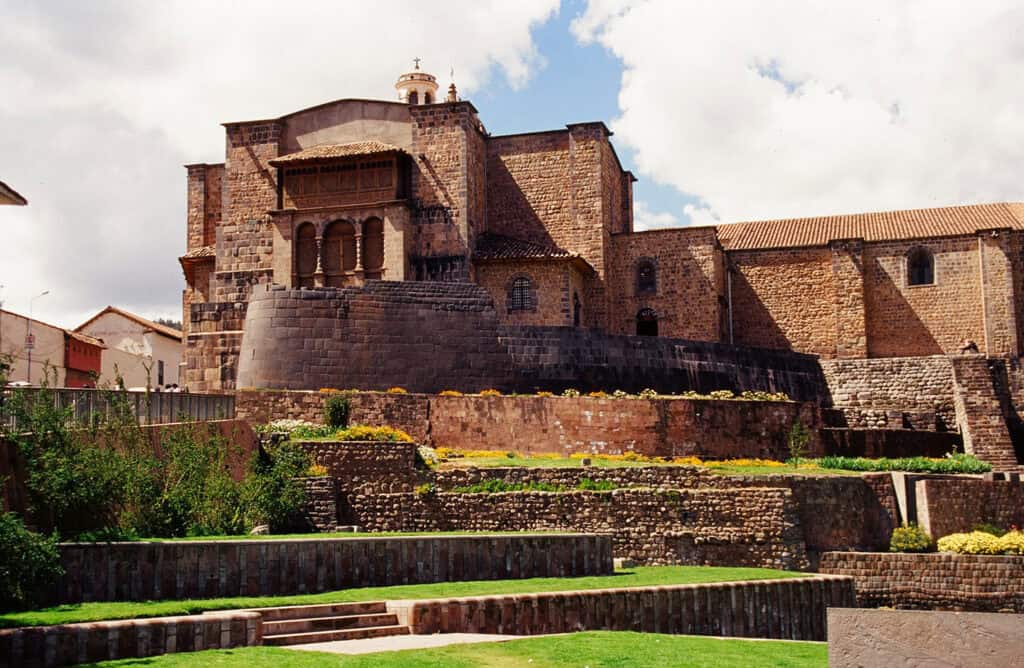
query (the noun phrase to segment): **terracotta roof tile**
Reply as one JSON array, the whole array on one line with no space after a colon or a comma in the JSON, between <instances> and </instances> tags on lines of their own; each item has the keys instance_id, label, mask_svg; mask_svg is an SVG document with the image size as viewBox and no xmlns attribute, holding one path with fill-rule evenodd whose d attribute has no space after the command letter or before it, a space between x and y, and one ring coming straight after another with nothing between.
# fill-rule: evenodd
<instances>
[{"instance_id":1,"label":"terracotta roof tile","mask_svg":"<svg viewBox=\"0 0 1024 668\"><path fill-rule=\"evenodd\" d=\"M577 255L563 249L552 246L547 246L492 233L485 233L477 236L474 259L481 260L528 259L544 259L573 258Z\"/></svg>"},{"instance_id":2,"label":"terracotta roof tile","mask_svg":"<svg viewBox=\"0 0 1024 668\"><path fill-rule=\"evenodd\" d=\"M404 152L403 150L395 146L376 141L364 141L344 144L333 144L316 146L301 150L297 152L271 159L268 164L276 166L333 159L356 156L364 156L392 152Z\"/></svg>"},{"instance_id":3,"label":"terracotta roof tile","mask_svg":"<svg viewBox=\"0 0 1024 668\"><path fill-rule=\"evenodd\" d=\"M979 229L1001 228L1024 229L1024 203L995 203L986 204L790 219L744 222L720 225L716 228L722 246L727 250L738 250L793 247L823 246L834 240L859 238L868 241L887 241L942 236L972 235Z\"/></svg>"},{"instance_id":4,"label":"terracotta roof tile","mask_svg":"<svg viewBox=\"0 0 1024 668\"><path fill-rule=\"evenodd\" d=\"M0 181L0 204L19 205L23 206L27 204L27 200L8 185Z\"/></svg>"}]
</instances>

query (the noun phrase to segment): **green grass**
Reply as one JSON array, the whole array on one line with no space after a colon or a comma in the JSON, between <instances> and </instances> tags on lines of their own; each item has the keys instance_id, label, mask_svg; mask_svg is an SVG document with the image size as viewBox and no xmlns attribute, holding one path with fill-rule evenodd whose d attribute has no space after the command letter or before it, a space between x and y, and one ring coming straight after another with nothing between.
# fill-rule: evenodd
<instances>
[{"instance_id":1,"label":"green grass","mask_svg":"<svg viewBox=\"0 0 1024 668\"><path fill-rule=\"evenodd\" d=\"M571 578L539 578L512 580L480 581L358 588L314 594L283 596L244 597L171 601L125 602L95 602L63 605L34 611L13 612L0 615L0 628L18 626L47 625L131 618L197 614L205 611L277 606L407 599L420 599L509 594L702 583L777 578L800 577L805 573L757 568L707 567L697 566L664 566L660 567L639 567L609 575Z\"/></svg>"},{"instance_id":2,"label":"green grass","mask_svg":"<svg viewBox=\"0 0 1024 668\"><path fill-rule=\"evenodd\" d=\"M827 664L827 645L823 643L729 639L627 632L596 631L493 643L454 645L438 648L389 652L350 656L267 647L258 647L165 655L151 658L103 662L100 666L151 666L155 668L189 668L203 666L218 668L299 668L326 666L341 666L345 668L470 668L485 666L504 668L527 666L534 668L659 668L663 666L686 666L700 668L746 668L754 666L772 668L824 668Z\"/></svg>"}]
</instances>

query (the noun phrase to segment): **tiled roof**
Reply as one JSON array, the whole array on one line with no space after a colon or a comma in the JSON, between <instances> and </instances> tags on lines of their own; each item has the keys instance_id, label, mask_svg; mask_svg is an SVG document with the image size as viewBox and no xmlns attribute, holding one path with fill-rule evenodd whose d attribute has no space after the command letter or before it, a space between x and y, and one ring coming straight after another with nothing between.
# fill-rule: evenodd
<instances>
[{"instance_id":1,"label":"tiled roof","mask_svg":"<svg viewBox=\"0 0 1024 668\"><path fill-rule=\"evenodd\" d=\"M269 164L275 166L332 159L347 157L372 155L391 152L404 152L400 148L377 141L363 141L353 143L324 145L316 146L270 160Z\"/></svg>"},{"instance_id":2,"label":"tiled roof","mask_svg":"<svg viewBox=\"0 0 1024 668\"><path fill-rule=\"evenodd\" d=\"M834 240L859 238L868 241L898 240L942 236L970 235L980 229L1003 228L1024 229L1024 203L996 203L986 204L790 219L733 223L716 226L722 247L728 250L823 246Z\"/></svg>"},{"instance_id":3,"label":"tiled roof","mask_svg":"<svg viewBox=\"0 0 1024 668\"><path fill-rule=\"evenodd\" d=\"M492 233L484 233L477 237L474 259L483 260L528 259L551 259L576 257L574 253L552 246L547 246Z\"/></svg>"},{"instance_id":4,"label":"tiled roof","mask_svg":"<svg viewBox=\"0 0 1024 668\"><path fill-rule=\"evenodd\" d=\"M88 344L102 348L107 348L103 341L94 337L70 330L64 330L64 333L68 336L72 338Z\"/></svg>"},{"instance_id":5,"label":"tiled roof","mask_svg":"<svg viewBox=\"0 0 1024 668\"><path fill-rule=\"evenodd\" d=\"M121 316L157 333L180 341L183 335L181 331L168 326L157 323L132 313L116 307L108 306L74 330L79 332L91 323L106 313L113 313Z\"/></svg>"},{"instance_id":6,"label":"tiled roof","mask_svg":"<svg viewBox=\"0 0 1024 668\"><path fill-rule=\"evenodd\" d=\"M213 246L204 246L193 249L182 256L180 259L195 259L211 257L211 258L215 256L215 250Z\"/></svg>"}]
</instances>

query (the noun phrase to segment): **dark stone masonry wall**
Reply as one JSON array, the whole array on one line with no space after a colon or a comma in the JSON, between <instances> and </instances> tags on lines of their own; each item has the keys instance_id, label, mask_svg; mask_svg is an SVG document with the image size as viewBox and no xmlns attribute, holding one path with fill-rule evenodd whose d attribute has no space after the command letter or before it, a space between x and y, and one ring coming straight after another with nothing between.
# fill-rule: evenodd
<instances>
[{"instance_id":1,"label":"dark stone masonry wall","mask_svg":"<svg viewBox=\"0 0 1024 668\"><path fill-rule=\"evenodd\" d=\"M226 611L210 614L107 621L51 626L37 626L0 630L0 665L14 667L63 666L174 653L262 645L262 619L258 612Z\"/></svg>"},{"instance_id":2,"label":"dark stone masonry wall","mask_svg":"<svg viewBox=\"0 0 1024 668\"><path fill-rule=\"evenodd\" d=\"M669 586L608 591L572 591L513 596L474 597L442 600L411 601L401 607L389 606L416 633L477 633L531 635L562 633L590 630L604 630L734 637L773 638L795 640L824 640L826 636L826 609L830 607L850 607L855 603L852 583L849 578L815 577L745 582Z\"/></svg>"},{"instance_id":3,"label":"dark stone masonry wall","mask_svg":"<svg viewBox=\"0 0 1024 668\"><path fill-rule=\"evenodd\" d=\"M638 391L648 387L666 392L692 390L707 392L720 389L782 391L797 399L815 399L823 394L821 373L814 356L679 339L606 335L600 331L566 327L500 327L490 295L484 288L468 283L394 282L370 281L362 288L287 289L281 286L262 286L254 291L249 301L238 364L237 388L315 389L320 387L382 389L397 385L416 392L436 392L446 389L476 391L493 387L505 391L559 390L564 389Z\"/></svg>"},{"instance_id":4,"label":"dark stone masonry wall","mask_svg":"<svg viewBox=\"0 0 1024 668\"><path fill-rule=\"evenodd\" d=\"M990 523L1001 527L1024 526L1024 485L1017 481L1002 481L963 478L959 479L924 479L915 481L918 524L936 539L954 533L971 531L977 524Z\"/></svg>"},{"instance_id":5,"label":"dark stone masonry wall","mask_svg":"<svg viewBox=\"0 0 1024 668\"><path fill-rule=\"evenodd\" d=\"M936 609L1024 613L1024 556L993 556L942 554L831 552L823 555L820 567L822 573L854 577L858 607L888 606L913 609Z\"/></svg>"},{"instance_id":6,"label":"dark stone masonry wall","mask_svg":"<svg viewBox=\"0 0 1024 668\"><path fill-rule=\"evenodd\" d=\"M64 573L49 596L51 604L118 600L125 601L302 594L358 587L474 580L597 575L612 573L611 540L607 537L572 533L546 534L407 537L373 537L254 540L111 543L70 543L59 546Z\"/></svg>"}]
</instances>

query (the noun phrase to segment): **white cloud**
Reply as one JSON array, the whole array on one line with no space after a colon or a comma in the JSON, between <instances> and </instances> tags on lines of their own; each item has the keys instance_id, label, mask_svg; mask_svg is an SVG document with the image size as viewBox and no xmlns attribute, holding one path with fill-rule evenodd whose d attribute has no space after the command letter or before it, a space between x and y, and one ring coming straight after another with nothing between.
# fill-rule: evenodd
<instances>
[{"instance_id":1,"label":"white cloud","mask_svg":"<svg viewBox=\"0 0 1024 668\"><path fill-rule=\"evenodd\" d=\"M639 200L635 200L633 208L634 222L634 230L639 231L669 228L679 226L680 222L677 216L669 212L659 211L657 212L652 210L646 201Z\"/></svg>"},{"instance_id":2,"label":"white cloud","mask_svg":"<svg viewBox=\"0 0 1024 668\"><path fill-rule=\"evenodd\" d=\"M1024 68L1024 6L1012 0L965 4L930 0L835 3L789 0L704 3L657 0L630 2L594 0L572 26L578 40L600 42L623 61L624 71L619 98L621 117L613 122L617 140L634 150L639 173L700 199L707 206L683 212L698 223L944 205L957 203L1024 199L1024 116L1020 112L1022 72Z\"/></svg>"},{"instance_id":3,"label":"white cloud","mask_svg":"<svg viewBox=\"0 0 1024 668\"><path fill-rule=\"evenodd\" d=\"M185 249L185 163L223 160L223 121L272 117L341 97L395 98L393 82L415 56L446 85L449 67L454 67L461 94L467 96L500 74L514 87L522 86L542 63L529 31L557 12L557 0L426 3L383 1L372 3L315 2L284 4L269 1L189 2L183 0L142 3L129 0L38 3L0 0L0 178L30 199L29 207L0 207L0 281L5 308L25 311L30 296L48 288L52 294L36 303L36 315L72 327L110 302L151 316L179 314L183 279L175 258Z\"/></svg>"}]
</instances>

